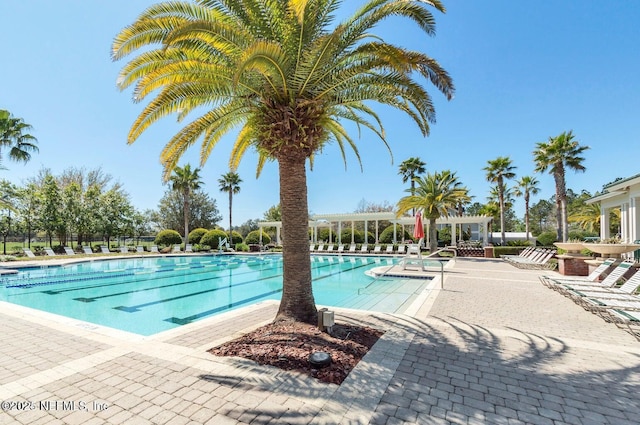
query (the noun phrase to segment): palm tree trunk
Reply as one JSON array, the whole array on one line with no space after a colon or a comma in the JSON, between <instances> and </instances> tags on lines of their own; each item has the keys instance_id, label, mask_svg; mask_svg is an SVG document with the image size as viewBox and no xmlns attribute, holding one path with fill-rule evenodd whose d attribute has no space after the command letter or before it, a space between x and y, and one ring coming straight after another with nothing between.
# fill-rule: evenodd
<instances>
[{"instance_id":1,"label":"palm tree trunk","mask_svg":"<svg viewBox=\"0 0 640 425\"><path fill-rule=\"evenodd\" d=\"M437 251L438 243L437 233L436 222L436 218L431 218L430 216L429 221L429 245L430 253L433 253Z\"/></svg>"},{"instance_id":2,"label":"palm tree trunk","mask_svg":"<svg viewBox=\"0 0 640 425\"><path fill-rule=\"evenodd\" d=\"M233 246L232 231L232 197L233 189L231 186L229 189L229 242L231 246Z\"/></svg>"},{"instance_id":3,"label":"palm tree trunk","mask_svg":"<svg viewBox=\"0 0 640 425\"><path fill-rule=\"evenodd\" d=\"M274 321L293 320L313 324L317 323L317 311L312 291L310 257L308 238L308 213L305 157L290 157L284 156L278 159L280 183L280 200L283 242L283 292L279 310Z\"/></svg>"},{"instance_id":4,"label":"palm tree trunk","mask_svg":"<svg viewBox=\"0 0 640 425\"><path fill-rule=\"evenodd\" d=\"M528 194L525 194L525 222L526 240L529 241L529 198Z\"/></svg>"},{"instance_id":5,"label":"palm tree trunk","mask_svg":"<svg viewBox=\"0 0 640 425\"><path fill-rule=\"evenodd\" d=\"M185 247L186 249L186 245L188 242L188 227L189 219L188 215L189 211L189 201L188 196L185 192L184 197L183 203L184 225L184 239Z\"/></svg>"},{"instance_id":6,"label":"palm tree trunk","mask_svg":"<svg viewBox=\"0 0 640 425\"><path fill-rule=\"evenodd\" d=\"M501 245L504 246L506 245L505 224L505 215L504 208L505 210L504 201L504 195L502 191L501 190L499 194L500 212L500 218L501 240Z\"/></svg>"}]
</instances>

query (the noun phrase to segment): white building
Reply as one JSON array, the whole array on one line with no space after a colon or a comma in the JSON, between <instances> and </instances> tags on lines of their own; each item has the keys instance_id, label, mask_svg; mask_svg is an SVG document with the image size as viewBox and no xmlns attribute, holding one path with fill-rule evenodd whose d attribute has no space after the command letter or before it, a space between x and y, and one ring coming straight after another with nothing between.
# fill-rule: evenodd
<instances>
[{"instance_id":1,"label":"white building","mask_svg":"<svg viewBox=\"0 0 640 425\"><path fill-rule=\"evenodd\" d=\"M640 240L640 173L631 177L626 178L604 186L604 193L594 197L587 201L590 204L597 203L601 204L600 238L606 239L616 235L610 235L610 211L619 207L621 223L620 236L623 242L632 243L637 240Z\"/></svg>"}]
</instances>

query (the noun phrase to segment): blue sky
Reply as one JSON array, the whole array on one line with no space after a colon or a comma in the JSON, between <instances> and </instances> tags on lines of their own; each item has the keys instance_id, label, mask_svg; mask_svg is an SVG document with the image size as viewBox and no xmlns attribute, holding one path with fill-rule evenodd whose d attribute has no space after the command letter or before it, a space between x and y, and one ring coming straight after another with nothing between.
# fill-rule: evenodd
<instances>
[{"instance_id":1,"label":"blue sky","mask_svg":"<svg viewBox=\"0 0 640 425\"><path fill-rule=\"evenodd\" d=\"M313 170L308 174L309 206L312 213L352 213L360 201L396 203L406 188L398 174L398 164L411 156L421 157L429 171L452 169L478 202L485 202L490 187L483 169L488 161L499 156L511 156L518 176L533 174L532 152L536 144L570 129L587 150L584 173L567 173L567 187L577 191L585 189L593 193L615 178L637 175L640 150L640 81L640 3L633 0L606 2L591 0L543 0L536 2L505 0L446 0L447 14L436 13L437 35L429 39L406 21L389 20L376 32L388 41L428 53L452 75L457 90L451 102L430 86L438 118L426 140L410 119L396 111L374 106L382 117L394 158L393 165L385 147L373 134L363 132L358 142L364 171L349 152L347 171L335 145L318 156ZM126 145L126 134L142 106L131 103L131 92L121 92L115 87L116 77L124 62L110 62L110 46L115 35L153 1L0 0L2 53L0 107L32 124L41 149L27 165L5 161L0 176L19 184L45 167L58 174L68 167L100 168L122 183L137 209L155 208L166 189L161 180L160 150L179 127L171 118L152 126L134 145ZM259 179L255 179L256 155L248 154L238 170L243 182L240 193L234 197L234 224L261 217L268 208L278 202L277 164L268 164ZM220 142L201 172L205 189L216 201L225 223L229 222L227 195L219 192L217 180L226 171L233 135ZM555 192L552 177L537 174L542 191L533 201L549 198ZM185 156L181 164L199 164L196 148ZM362 2L347 0L340 11L352 10ZM516 201L517 214L523 215L523 200Z\"/></svg>"}]
</instances>

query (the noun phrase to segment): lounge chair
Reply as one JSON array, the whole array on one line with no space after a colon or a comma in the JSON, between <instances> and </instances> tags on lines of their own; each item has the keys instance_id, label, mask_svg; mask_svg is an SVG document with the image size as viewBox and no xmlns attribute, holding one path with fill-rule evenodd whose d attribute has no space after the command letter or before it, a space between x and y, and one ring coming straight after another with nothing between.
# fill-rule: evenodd
<instances>
[{"instance_id":1,"label":"lounge chair","mask_svg":"<svg viewBox=\"0 0 640 425\"><path fill-rule=\"evenodd\" d=\"M323 252L324 250L324 244L319 244L317 248L316 252Z\"/></svg>"},{"instance_id":2,"label":"lounge chair","mask_svg":"<svg viewBox=\"0 0 640 425\"><path fill-rule=\"evenodd\" d=\"M397 254L405 254L405 246L404 244L400 244L398 245Z\"/></svg>"},{"instance_id":3,"label":"lounge chair","mask_svg":"<svg viewBox=\"0 0 640 425\"><path fill-rule=\"evenodd\" d=\"M356 244L351 244L349 248L349 253L354 253L356 252L356 248L357 248Z\"/></svg>"},{"instance_id":4,"label":"lounge chair","mask_svg":"<svg viewBox=\"0 0 640 425\"><path fill-rule=\"evenodd\" d=\"M111 253L108 247L103 245L99 248L101 249L101 253L104 254L109 254Z\"/></svg>"},{"instance_id":5,"label":"lounge chair","mask_svg":"<svg viewBox=\"0 0 640 425\"><path fill-rule=\"evenodd\" d=\"M333 252L334 248L334 244L329 244L327 247L326 251L329 252Z\"/></svg>"},{"instance_id":6,"label":"lounge chair","mask_svg":"<svg viewBox=\"0 0 640 425\"><path fill-rule=\"evenodd\" d=\"M142 246L137 246L136 249L136 253L144 253L144 247Z\"/></svg>"},{"instance_id":7,"label":"lounge chair","mask_svg":"<svg viewBox=\"0 0 640 425\"><path fill-rule=\"evenodd\" d=\"M368 253L368 245L366 244L362 244L360 251L362 253Z\"/></svg>"},{"instance_id":8,"label":"lounge chair","mask_svg":"<svg viewBox=\"0 0 640 425\"><path fill-rule=\"evenodd\" d=\"M91 255L94 254L94 253L91 247L87 246L83 246L82 249L83 249L83 253L87 255Z\"/></svg>"},{"instance_id":9,"label":"lounge chair","mask_svg":"<svg viewBox=\"0 0 640 425\"><path fill-rule=\"evenodd\" d=\"M50 248L44 248L44 250L47 256L56 256L56 253Z\"/></svg>"},{"instance_id":10,"label":"lounge chair","mask_svg":"<svg viewBox=\"0 0 640 425\"><path fill-rule=\"evenodd\" d=\"M158 246L156 245L152 245L150 248L150 252L153 253L159 253Z\"/></svg>"},{"instance_id":11,"label":"lounge chair","mask_svg":"<svg viewBox=\"0 0 640 425\"><path fill-rule=\"evenodd\" d=\"M374 248L373 253L376 254L380 254L381 252L381 245L375 245Z\"/></svg>"},{"instance_id":12,"label":"lounge chair","mask_svg":"<svg viewBox=\"0 0 640 425\"><path fill-rule=\"evenodd\" d=\"M122 246L118 249L121 251L119 252L124 254L128 253L128 247L126 246Z\"/></svg>"},{"instance_id":13,"label":"lounge chair","mask_svg":"<svg viewBox=\"0 0 640 425\"><path fill-rule=\"evenodd\" d=\"M530 258L521 258L517 257L513 258L505 258L505 260L516 267L524 269L537 269L552 270L557 267L557 263L549 261L555 256L556 250L543 250L542 252L529 259Z\"/></svg>"},{"instance_id":14,"label":"lounge chair","mask_svg":"<svg viewBox=\"0 0 640 425\"><path fill-rule=\"evenodd\" d=\"M310 250L310 252L314 252L315 250L315 244L310 244L309 248Z\"/></svg>"},{"instance_id":15,"label":"lounge chair","mask_svg":"<svg viewBox=\"0 0 640 425\"><path fill-rule=\"evenodd\" d=\"M608 315L609 315L607 319L614 323L621 328L624 326L639 342L640 340L640 311L623 309L611 309L607 311Z\"/></svg>"},{"instance_id":16,"label":"lounge chair","mask_svg":"<svg viewBox=\"0 0 640 425\"><path fill-rule=\"evenodd\" d=\"M392 254L393 252L393 246L392 244L388 244L386 247L385 252L387 254Z\"/></svg>"},{"instance_id":17,"label":"lounge chair","mask_svg":"<svg viewBox=\"0 0 640 425\"><path fill-rule=\"evenodd\" d=\"M65 253L67 255L74 255L76 254L74 250L72 248L68 247L64 247Z\"/></svg>"},{"instance_id":18,"label":"lounge chair","mask_svg":"<svg viewBox=\"0 0 640 425\"><path fill-rule=\"evenodd\" d=\"M185 247L185 253L193 253L192 245L190 244L186 244Z\"/></svg>"},{"instance_id":19,"label":"lounge chair","mask_svg":"<svg viewBox=\"0 0 640 425\"><path fill-rule=\"evenodd\" d=\"M37 256L28 248L23 248L23 251L27 257L31 258L35 258Z\"/></svg>"},{"instance_id":20,"label":"lounge chair","mask_svg":"<svg viewBox=\"0 0 640 425\"><path fill-rule=\"evenodd\" d=\"M517 255L509 255L507 254L499 256L504 259L511 258L516 258L520 257L521 258L525 258L529 257L532 253L536 251L536 248L532 247L527 247Z\"/></svg>"},{"instance_id":21,"label":"lounge chair","mask_svg":"<svg viewBox=\"0 0 640 425\"><path fill-rule=\"evenodd\" d=\"M181 251L181 246L178 244L176 244L173 246L172 253L180 253Z\"/></svg>"},{"instance_id":22,"label":"lounge chair","mask_svg":"<svg viewBox=\"0 0 640 425\"><path fill-rule=\"evenodd\" d=\"M538 277L543 285L555 290L558 285L569 284L598 284L599 280L604 273L606 271L616 262L616 258L609 258L604 261L586 277L582 276L578 277L566 276L562 276L562 277L545 275Z\"/></svg>"},{"instance_id":23,"label":"lounge chair","mask_svg":"<svg viewBox=\"0 0 640 425\"><path fill-rule=\"evenodd\" d=\"M339 244L337 250L338 253L343 253L345 248L345 245L343 244Z\"/></svg>"},{"instance_id":24,"label":"lounge chair","mask_svg":"<svg viewBox=\"0 0 640 425\"><path fill-rule=\"evenodd\" d=\"M574 280L570 281L561 281L552 288L566 295L567 291L576 290L590 291L597 290L605 290L609 288L613 288L634 263L632 260L626 260L621 263L604 279L600 282L584 281Z\"/></svg>"},{"instance_id":25,"label":"lounge chair","mask_svg":"<svg viewBox=\"0 0 640 425\"><path fill-rule=\"evenodd\" d=\"M640 273L637 272L621 286L619 288L615 287L606 289L590 290L579 290L577 289L570 290L566 293L578 303L598 304L600 300L614 300L640 302L640 297L633 295L640 286Z\"/></svg>"}]
</instances>

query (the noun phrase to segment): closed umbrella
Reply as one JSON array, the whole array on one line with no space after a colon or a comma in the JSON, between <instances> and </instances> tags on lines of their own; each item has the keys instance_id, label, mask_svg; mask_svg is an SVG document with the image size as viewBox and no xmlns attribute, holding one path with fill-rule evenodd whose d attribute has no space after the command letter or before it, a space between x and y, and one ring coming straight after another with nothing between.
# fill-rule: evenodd
<instances>
[{"instance_id":1,"label":"closed umbrella","mask_svg":"<svg viewBox=\"0 0 640 425\"><path fill-rule=\"evenodd\" d=\"M413 233L413 237L419 240L424 238L424 231L422 219L421 214L422 213L418 212L415 217L415 224Z\"/></svg>"}]
</instances>

